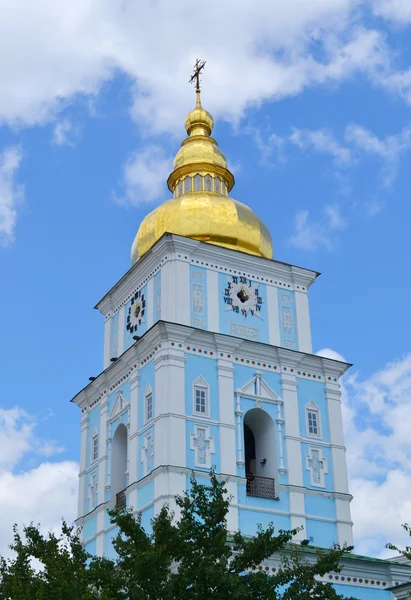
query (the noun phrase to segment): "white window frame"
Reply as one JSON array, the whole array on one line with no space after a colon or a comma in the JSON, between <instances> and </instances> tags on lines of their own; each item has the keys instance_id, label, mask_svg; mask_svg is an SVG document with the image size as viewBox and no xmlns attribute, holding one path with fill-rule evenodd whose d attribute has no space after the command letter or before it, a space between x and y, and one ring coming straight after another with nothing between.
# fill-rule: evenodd
<instances>
[{"instance_id":1,"label":"white window frame","mask_svg":"<svg viewBox=\"0 0 411 600\"><path fill-rule=\"evenodd\" d=\"M97 429L95 428L93 431L91 439L91 458L90 463L93 463L97 461L99 457L99 434ZM94 453L95 447L95 440L97 440L97 456L95 456L95 451Z\"/></svg>"},{"instance_id":2,"label":"white window frame","mask_svg":"<svg viewBox=\"0 0 411 600\"><path fill-rule=\"evenodd\" d=\"M145 390L144 399L144 417L145 423L147 423L153 420L154 416L154 399L152 389L150 385L147 385ZM149 416L149 405L148 400L151 396L151 416Z\"/></svg>"},{"instance_id":3,"label":"white window frame","mask_svg":"<svg viewBox=\"0 0 411 600\"><path fill-rule=\"evenodd\" d=\"M312 400L305 406L306 424L306 431L307 437L318 439L322 439L322 435L321 416L320 410L317 404ZM317 426L317 433L310 433L309 428L309 418L308 416L310 412L316 414Z\"/></svg>"},{"instance_id":4,"label":"white window frame","mask_svg":"<svg viewBox=\"0 0 411 600\"><path fill-rule=\"evenodd\" d=\"M193 383L193 414L197 417L202 417L209 418L210 414L210 394L209 385L204 378L200 375ZM201 391L205 393L205 412L197 411L196 394L197 390Z\"/></svg>"}]
</instances>

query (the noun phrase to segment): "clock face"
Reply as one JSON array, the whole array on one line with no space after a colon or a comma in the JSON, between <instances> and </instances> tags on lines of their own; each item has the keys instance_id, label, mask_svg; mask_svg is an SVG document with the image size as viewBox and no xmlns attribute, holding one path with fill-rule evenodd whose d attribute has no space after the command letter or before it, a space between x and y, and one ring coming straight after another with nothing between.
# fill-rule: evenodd
<instances>
[{"instance_id":1,"label":"clock face","mask_svg":"<svg viewBox=\"0 0 411 600\"><path fill-rule=\"evenodd\" d=\"M232 279L228 281L227 286L224 291L224 301L227 307L226 310L231 310L242 315L245 319L249 313L256 316L261 319L260 313L263 300L258 292L258 285L245 277L237 276L232 276Z\"/></svg>"},{"instance_id":2,"label":"clock face","mask_svg":"<svg viewBox=\"0 0 411 600\"><path fill-rule=\"evenodd\" d=\"M140 291L135 293L131 300L131 304L128 310L126 329L131 334L137 332L140 325L145 322L145 309L146 303L144 294Z\"/></svg>"}]
</instances>

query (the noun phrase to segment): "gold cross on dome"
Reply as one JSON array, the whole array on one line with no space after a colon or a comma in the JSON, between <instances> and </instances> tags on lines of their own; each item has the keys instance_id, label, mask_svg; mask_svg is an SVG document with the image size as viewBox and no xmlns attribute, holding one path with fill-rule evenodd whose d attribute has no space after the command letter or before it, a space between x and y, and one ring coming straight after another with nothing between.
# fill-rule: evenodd
<instances>
[{"instance_id":1,"label":"gold cross on dome","mask_svg":"<svg viewBox=\"0 0 411 600\"><path fill-rule=\"evenodd\" d=\"M196 90L200 92L200 74L201 72L204 68L206 64L206 61L199 59L197 59L195 64L194 71L194 72L189 81L191 83L196 82Z\"/></svg>"}]
</instances>

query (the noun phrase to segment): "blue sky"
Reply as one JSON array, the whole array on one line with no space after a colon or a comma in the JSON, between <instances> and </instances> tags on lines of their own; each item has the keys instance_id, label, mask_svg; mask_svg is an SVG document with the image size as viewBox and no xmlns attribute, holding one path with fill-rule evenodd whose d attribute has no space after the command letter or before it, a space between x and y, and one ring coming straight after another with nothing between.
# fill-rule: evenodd
<instances>
[{"instance_id":1,"label":"blue sky","mask_svg":"<svg viewBox=\"0 0 411 600\"><path fill-rule=\"evenodd\" d=\"M203 79L203 104L215 117L214 136L227 156L237 181L231 196L252 206L272 232L275 258L323 272L310 293L314 351L336 352L355 365L345 380L345 420L357 550L380 554L386 541L400 539L400 523L409 519L411 490L409 423L411 390L410 325L408 267L410 250L411 64L411 9L407 0L325 0L277 2L262 0L251 9L246 1L209 2L200 23L186 0L147 2L73 0L69 7L43 0L34 9L28 0L10 1L0 27L0 53L8 59L0 64L0 235L2 399L0 406L0 446L9 448L0 459L0 505L6 518L0 528L1 538L7 541L13 520L40 520L47 528L58 524L64 502L68 519L75 515L80 414L68 400L102 369L103 319L92 307L129 267L130 245L145 213L170 196L164 184L184 133L184 117L194 104L194 92L187 83L197 55L208 60Z\"/></svg>"}]
</instances>

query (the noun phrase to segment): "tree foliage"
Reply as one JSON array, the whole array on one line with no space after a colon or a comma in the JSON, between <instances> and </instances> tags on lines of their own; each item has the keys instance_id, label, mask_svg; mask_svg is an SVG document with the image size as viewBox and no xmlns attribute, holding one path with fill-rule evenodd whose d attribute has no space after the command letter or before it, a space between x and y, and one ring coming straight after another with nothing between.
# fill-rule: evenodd
<instances>
[{"instance_id":1,"label":"tree foliage","mask_svg":"<svg viewBox=\"0 0 411 600\"><path fill-rule=\"evenodd\" d=\"M411 561L411 546L405 546L405 548L400 548L393 544L389 543L387 545L386 543L386 548L398 552L398 553L406 558ZM411 526L407 523L403 523L402 527L408 534L411 538Z\"/></svg>"},{"instance_id":2,"label":"tree foliage","mask_svg":"<svg viewBox=\"0 0 411 600\"><path fill-rule=\"evenodd\" d=\"M199 599L270 600L313 599L335 600L343 599L330 584L317 580L327 573L341 571L339 563L344 550L339 548L309 554L290 541L297 531L274 531L272 524L265 529L259 527L254 537L248 538L239 533L231 536L226 528L229 503L225 482L220 480L211 472L209 485L200 484L192 475L190 490L175 499L180 514L177 520L166 504L152 522L152 531L148 534L142 526L140 516L130 511L110 511L112 522L118 526L119 532L113 541L117 556L116 560L92 557L82 548L78 533L63 523L61 535L42 536L34 525L24 528L24 539L14 528L14 541L11 547L15 552L14 558L0 561L0 600L138 600L195 600ZM274 570L264 563L273 555L279 556ZM36 570L32 564L33 558L40 562L42 569Z\"/></svg>"}]
</instances>

